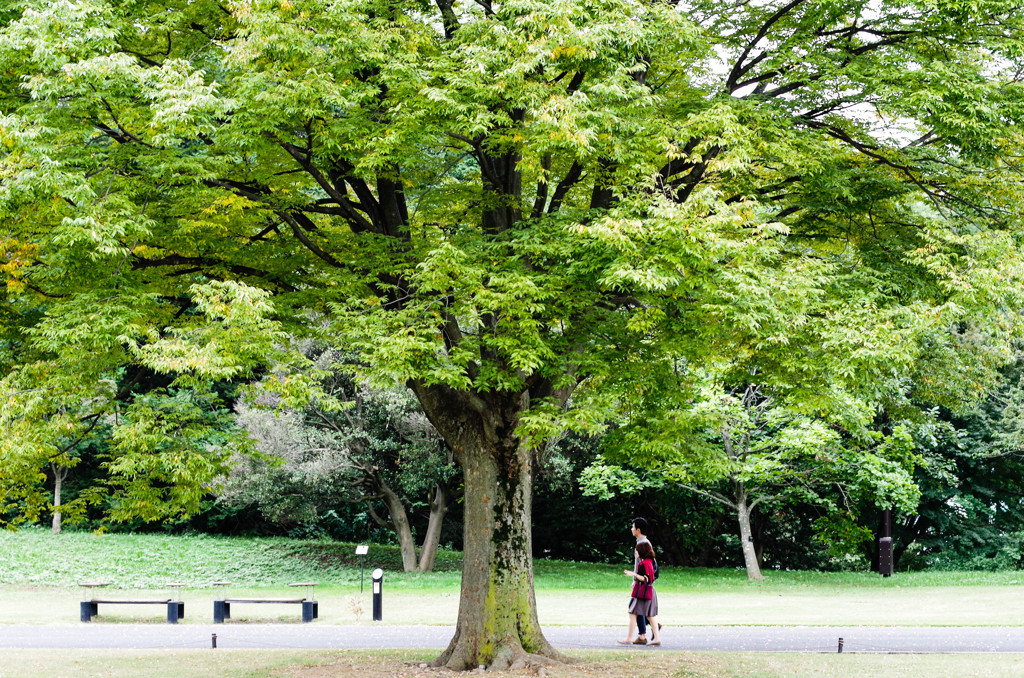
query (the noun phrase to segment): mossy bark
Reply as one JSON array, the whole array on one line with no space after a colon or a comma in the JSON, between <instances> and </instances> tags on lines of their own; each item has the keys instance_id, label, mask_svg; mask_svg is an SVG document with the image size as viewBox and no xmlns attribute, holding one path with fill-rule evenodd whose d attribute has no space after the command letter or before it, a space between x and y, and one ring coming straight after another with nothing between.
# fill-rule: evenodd
<instances>
[{"instance_id":1,"label":"mossy bark","mask_svg":"<svg viewBox=\"0 0 1024 678\"><path fill-rule=\"evenodd\" d=\"M544 637L538 621L532 568L532 491L534 454L523 446L515 433L518 417L527 402L526 396L506 393L468 394L441 387L414 387L426 411L455 453L464 475L464 558L459 615L455 635L446 650L433 664L461 671L482 665L499 670L570 661L551 647Z\"/></svg>"}]
</instances>

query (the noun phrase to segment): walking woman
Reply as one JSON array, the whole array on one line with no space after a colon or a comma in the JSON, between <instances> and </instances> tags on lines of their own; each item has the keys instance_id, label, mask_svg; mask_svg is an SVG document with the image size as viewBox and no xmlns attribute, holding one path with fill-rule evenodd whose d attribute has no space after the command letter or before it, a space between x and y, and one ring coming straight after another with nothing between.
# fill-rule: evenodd
<instances>
[{"instance_id":1,"label":"walking woman","mask_svg":"<svg viewBox=\"0 0 1024 678\"><path fill-rule=\"evenodd\" d=\"M655 555L650 542L638 542L636 549L638 564L635 572L624 570L624 574L632 577L634 582L629 605L629 626L626 640L619 640L619 644L661 645L660 634L657 621L657 600L654 595L653 580ZM649 622L653 640L648 643L645 622ZM632 641L633 629L638 629L638 637Z\"/></svg>"}]
</instances>

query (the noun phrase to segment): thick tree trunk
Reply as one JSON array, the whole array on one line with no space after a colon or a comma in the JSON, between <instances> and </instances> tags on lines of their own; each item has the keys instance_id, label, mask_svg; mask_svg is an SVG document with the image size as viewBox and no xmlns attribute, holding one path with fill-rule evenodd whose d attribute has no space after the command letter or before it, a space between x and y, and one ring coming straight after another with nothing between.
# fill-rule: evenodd
<instances>
[{"instance_id":1,"label":"thick tree trunk","mask_svg":"<svg viewBox=\"0 0 1024 678\"><path fill-rule=\"evenodd\" d=\"M540 630L533 584L531 520L533 468L533 454L521 444L514 431L527 396L508 393L467 394L442 387L412 386L431 420L453 450L464 472L464 548L460 608L455 635L447 649L433 664L456 670L472 669L482 665L499 670L570 661L551 647Z\"/></svg>"},{"instance_id":2,"label":"thick tree trunk","mask_svg":"<svg viewBox=\"0 0 1024 678\"><path fill-rule=\"evenodd\" d=\"M760 569L753 539L750 516L751 509L748 504L749 496L741 483L736 483L736 506L740 532L741 543L746 569L749 580L764 580Z\"/></svg>"},{"instance_id":3,"label":"thick tree trunk","mask_svg":"<svg viewBox=\"0 0 1024 678\"><path fill-rule=\"evenodd\" d=\"M421 547L418 570L424 572L428 572L433 570L439 545L443 521L448 509L448 501L446 489L438 482L435 489L435 496L430 505L430 513L426 533Z\"/></svg>"},{"instance_id":4,"label":"thick tree trunk","mask_svg":"<svg viewBox=\"0 0 1024 678\"><path fill-rule=\"evenodd\" d=\"M570 661L551 647L540 630L534 591L532 561L532 515L533 451L524 446L516 434L521 414L530 407L531 389L539 398L554 395L552 383L536 379L530 388L515 392L458 390L442 385L428 385L414 380L409 383L430 420L454 453L463 471L464 539L460 608L455 634L448 648L433 664L456 670L474 669L482 665L496 670L513 669ZM480 227L487 236L504 233L521 220L521 191L520 156L515 150L493 155L488 144L478 143L474 148L481 172L485 198ZM498 317L487 313L479 320L486 331L497 331ZM525 109L508 110L511 126L519 125L525 117ZM498 358L485 349L484 361ZM448 338L457 342L458 331Z\"/></svg>"}]
</instances>

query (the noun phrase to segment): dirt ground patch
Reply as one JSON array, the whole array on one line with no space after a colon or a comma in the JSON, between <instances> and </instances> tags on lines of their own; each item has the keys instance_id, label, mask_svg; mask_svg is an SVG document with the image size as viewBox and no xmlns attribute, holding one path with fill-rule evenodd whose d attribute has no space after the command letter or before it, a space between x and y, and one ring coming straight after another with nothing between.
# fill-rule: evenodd
<instances>
[{"instance_id":1,"label":"dirt ground patch","mask_svg":"<svg viewBox=\"0 0 1024 678\"><path fill-rule=\"evenodd\" d=\"M437 656L437 650L321 650L207 649L144 649L122 650L81 649L70 652L65 649L3 649L0 678L79 678L86 675L107 678L210 678L381 678L539 678L541 671L511 671L457 672L420 666ZM579 664L544 668L543 678L804 678L876 678L881 675L902 678L1019 678L1024 675L1024 654L998 653L976 654L768 653L703 653L627 648L612 650L567 651Z\"/></svg>"},{"instance_id":2,"label":"dirt ground patch","mask_svg":"<svg viewBox=\"0 0 1024 678\"><path fill-rule=\"evenodd\" d=\"M342 658L334 662L283 669L270 674L276 678L471 678L478 675L493 678L650 678L654 676L705 676L710 678L733 675L721 667L715 658L687 653L635 652L621 652L621 657L609 658L606 652L599 660L581 653L571 653L574 658L580 660L578 664L553 666L532 670L508 671L480 671L460 672L429 667L425 661L390 659L375 660L357 656Z\"/></svg>"},{"instance_id":3,"label":"dirt ground patch","mask_svg":"<svg viewBox=\"0 0 1024 678\"><path fill-rule=\"evenodd\" d=\"M763 678L875 678L884 674L896 678L1018 678L1024 674L1024 655L1005 654L905 655L873 654L729 653L713 654L637 651L583 651L567 653L581 663L547 668L540 671L482 671L456 672L422 666L430 657L424 654L419 662L413 656L386 651L382 654L321 657L318 665L291 665L266 674L275 678L472 678L476 676L502 678L744 678L752 676Z\"/></svg>"}]
</instances>

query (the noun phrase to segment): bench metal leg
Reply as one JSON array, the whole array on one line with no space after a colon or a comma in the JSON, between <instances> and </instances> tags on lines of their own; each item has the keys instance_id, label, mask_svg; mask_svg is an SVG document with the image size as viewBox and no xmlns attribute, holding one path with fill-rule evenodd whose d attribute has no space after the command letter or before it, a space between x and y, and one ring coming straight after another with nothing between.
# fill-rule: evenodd
<instances>
[{"instance_id":1,"label":"bench metal leg","mask_svg":"<svg viewBox=\"0 0 1024 678\"><path fill-rule=\"evenodd\" d=\"M302 622L307 623L311 622L318 617L318 602L306 600L302 602Z\"/></svg>"},{"instance_id":2,"label":"bench metal leg","mask_svg":"<svg viewBox=\"0 0 1024 678\"><path fill-rule=\"evenodd\" d=\"M83 622L90 622L92 617L93 616L98 613L98 605L94 603L86 601L82 601L80 604L80 620Z\"/></svg>"},{"instance_id":3,"label":"bench metal leg","mask_svg":"<svg viewBox=\"0 0 1024 678\"><path fill-rule=\"evenodd\" d=\"M181 601L170 601L167 605L167 622L173 624L178 623L179 619L184 618L184 603Z\"/></svg>"},{"instance_id":4,"label":"bench metal leg","mask_svg":"<svg viewBox=\"0 0 1024 678\"><path fill-rule=\"evenodd\" d=\"M230 603L214 600L214 623L223 623L225 619L230 619Z\"/></svg>"}]
</instances>

